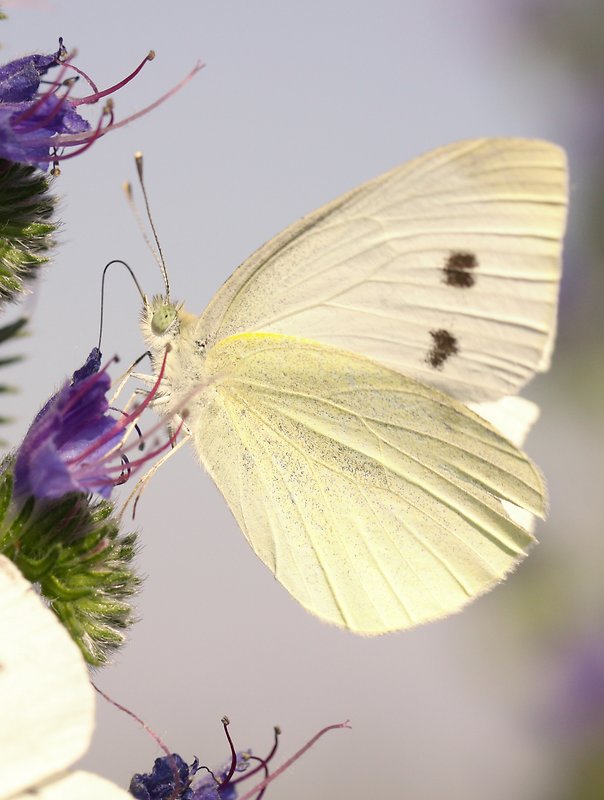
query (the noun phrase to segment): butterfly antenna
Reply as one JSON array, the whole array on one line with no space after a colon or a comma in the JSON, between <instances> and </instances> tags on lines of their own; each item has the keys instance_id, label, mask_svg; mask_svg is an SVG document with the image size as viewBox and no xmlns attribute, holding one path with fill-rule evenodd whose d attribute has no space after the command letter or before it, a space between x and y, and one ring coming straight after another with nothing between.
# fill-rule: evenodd
<instances>
[{"instance_id":1,"label":"butterfly antenna","mask_svg":"<svg viewBox=\"0 0 604 800\"><path fill-rule=\"evenodd\" d=\"M169 302L169 283L166 264L151 213L143 175L143 156L141 152L135 153L135 162L139 180L144 200L147 216L153 235L157 249L156 259L160 268L165 286L166 298Z\"/></svg>"},{"instance_id":2,"label":"butterfly antenna","mask_svg":"<svg viewBox=\"0 0 604 800\"><path fill-rule=\"evenodd\" d=\"M147 300L145 295L133 271L127 263L119 259L114 259L106 264L102 274L100 310L99 336L98 345L99 351L101 348L101 344L103 328L104 312L105 282L106 273L110 266L116 263L123 265L129 272L140 295L144 304L146 304Z\"/></svg>"},{"instance_id":3,"label":"butterfly antenna","mask_svg":"<svg viewBox=\"0 0 604 800\"><path fill-rule=\"evenodd\" d=\"M146 230L138 208L134 200L132 186L129 181L125 181L122 185L123 190L130 209L134 216L140 232L154 259L161 269L161 263L160 258L149 237Z\"/></svg>"}]
</instances>

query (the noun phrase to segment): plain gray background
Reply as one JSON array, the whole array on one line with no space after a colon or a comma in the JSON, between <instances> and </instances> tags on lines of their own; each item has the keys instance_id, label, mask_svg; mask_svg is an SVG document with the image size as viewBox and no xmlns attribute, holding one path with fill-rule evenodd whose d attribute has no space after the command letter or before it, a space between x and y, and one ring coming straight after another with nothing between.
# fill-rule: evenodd
<instances>
[{"instance_id":1,"label":"plain gray background","mask_svg":"<svg viewBox=\"0 0 604 800\"><path fill-rule=\"evenodd\" d=\"M552 372L532 384L528 394L541 402L542 418L528 442L528 450L547 476L551 493L551 519L538 527L539 547L506 583L456 617L397 635L367 640L326 626L302 611L249 550L220 496L189 451L180 453L155 477L139 507L136 523L141 532L140 569L147 577L138 605L141 619L114 665L94 677L105 691L140 715L174 750L215 767L227 754L219 719L227 712L237 746L263 754L270 748L274 723L284 729L276 765L325 725L350 718L353 729L330 734L270 788L270 798L387 798L493 800L552 798L572 773L578 737L567 742L559 716L574 697L568 690L574 654L593 646L601 654L602 475L601 366L595 303L602 261L585 243L582 221L589 212L588 184L598 155L596 96L588 78L547 44L537 2L348 0L291 2L254 0L154 3L137 0L93 4L50 2L12 3L0 30L4 58L54 50L59 34L102 89L120 79L153 47L158 56L132 84L115 96L117 120L141 108L179 81L200 58L208 65L175 98L139 121L102 139L89 153L65 163L54 188L61 196L62 244L28 308L33 315L30 337L17 345L28 359L9 375L22 391L5 402L17 420L9 435L16 444L43 400L81 363L97 338L100 274L112 257L127 260L148 294L162 290L159 273L122 198L120 182L135 178L132 153L145 151L147 184L175 296L198 314L222 282L252 250L306 212L400 162L446 142L489 134L550 138L570 149L574 235L568 249L559 348ZM100 701L96 737L83 765L127 786L131 773L150 769L157 750L152 740L127 717ZM138 295L125 272L113 271L107 292L104 355L120 354L124 365L142 352ZM99 109L86 112L94 124Z\"/></svg>"}]
</instances>

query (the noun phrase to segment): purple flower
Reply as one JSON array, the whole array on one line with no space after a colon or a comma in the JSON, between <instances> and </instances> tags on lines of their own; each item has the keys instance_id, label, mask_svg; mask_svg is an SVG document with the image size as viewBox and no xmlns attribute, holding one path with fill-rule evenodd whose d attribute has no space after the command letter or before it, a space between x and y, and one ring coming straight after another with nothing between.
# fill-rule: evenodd
<instances>
[{"instance_id":1,"label":"purple flower","mask_svg":"<svg viewBox=\"0 0 604 800\"><path fill-rule=\"evenodd\" d=\"M280 731L278 727L274 728L274 740L272 748L265 758L254 757L250 752L236 752L228 727L230 723L227 717L223 717L222 722L231 753L230 761L218 770L210 771L207 767L199 765L197 757L190 766L177 754L172 754L162 745L167 755L155 760L152 772L147 774L134 774L128 791L138 800L237 800L237 784L262 774L261 782L246 792L245 797L256 795L256 800L260 800L269 784L310 749L318 739L330 730L349 727L348 722L325 727L316 734L301 748L272 774L269 773L269 763L276 753ZM203 778L195 777L204 770ZM241 776L236 773L247 773Z\"/></svg>"},{"instance_id":2,"label":"purple flower","mask_svg":"<svg viewBox=\"0 0 604 800\"><path fill-rule=\"evenodd\" d=\"M107 101L94 130L76 109L81 105L95 103L118 90L136 76L146 62L155 58L152 50L132 73L111 88L100 91L86 73L73 65L61 39L59 39L59 50L53 55L36 54L18 59L0 67L0 159L31 164L45 170L53 162L53 171L58 174L58 162L77 155L90 147L96 139L144 114L168 98L202 67L198 64L183 81L148 107L117 123L114 122L112 101ZM78 76L82 77L91 88L91 94L75 99L70 95ZM60 70L46 90L40 91L41 79L52 69ZM69 70L76 72L76 77L64 77ZM65 154L64 148L78 148Z\"/></svg>"},{"instance_id":3,"label":"purple flower","mask_svg":"<svg viewBox=\"0 0 604 800\"><path fill-rule=\"evenodd\" d=\"M142 403L129 414L124 414L117 420L108 413L109 407L106 395L110 387L110 378L105 370L99 370L101 355L98 348L94 348L83 366L73 374L73 380L52 396L36 417L17 452L14 471L16 495L29 495L41 499L57 499L71 492L89 493L95 492L108 499L114 486L123 483L138 468L171 445L181 428L165 443L133 462L129 462L121 447L127 426L133 423L155 396L164 373L165 359L155 384Z\"/></svg>"},{"instance_id":4,"label":"purple flower","mask_svg":"<svg viewBox=\"0 0 604 800\"><path fill-rule=\"evenodd\" d=\"M123 434L122 427L108 413L106 394L110 387L110 379L106 371L99 371L100 353L95 347L82 368L74 373L73 379L51 398L38 414L26 435L17 455L15 466L15 493L32 495L40 499L55 499L71 492L97 492L104 497L109 497L114 482L109 473L107 454L118 445Z\"/></svg>"},{"instance_id":5,"label":"purple flower","mask_svg":"<svg viewBox=\"0 0 604 800\"><path fill-rule=\"evenodd\" d=\"M236 753L234 767L231 761L219 770L206 774L192 786L193 779L198 772L207 768L201 767L197 758L189 767L179 754L174 753L156 759L151 773L143 774L135 774L131 780L129 791L138 800L236 800L237 796L236 786L231 782L232 775L246 770L249 765L249 753Z\"/></svg>"},{"instance_id":6,"label":"purple flower","mask_svg":"<svg viewBox=\"0 0 604 800\"><path fill-rule=\"evenodd\" d=\"M151 773L143 774L136 774L132 777L129 788L130 793L138 800L177 800L191 800L192 794L190 787L191 779L195 773L197 765L196 760L190 768L179 755L176 753L156 759Z\"/></svg>"}]
</instances>

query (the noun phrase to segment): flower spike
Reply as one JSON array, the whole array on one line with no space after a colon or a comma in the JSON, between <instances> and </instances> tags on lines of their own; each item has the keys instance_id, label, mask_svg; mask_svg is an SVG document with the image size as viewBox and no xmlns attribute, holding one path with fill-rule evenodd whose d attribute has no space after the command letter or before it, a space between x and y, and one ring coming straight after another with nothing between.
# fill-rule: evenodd
<instances>
[{"instance_id":1,"label":"flower spike","mask_svg":"<svg viewBox=\"0 0 604 800\"><path fill-rule=\"evenodd\" d=\"M76 68L69 62L65 62L79 74L87 80L93 89L93 93L85 97L79 98L72 100L75 107L81 104L90 104L98 102L101 99L112 94L130 82L142 69L146 63L155 59L155 51L151 50L149 52L135 69L127 76L116 84L100 92L96 86L88 76L83 71Z\"/></svg>"}]
</instances>

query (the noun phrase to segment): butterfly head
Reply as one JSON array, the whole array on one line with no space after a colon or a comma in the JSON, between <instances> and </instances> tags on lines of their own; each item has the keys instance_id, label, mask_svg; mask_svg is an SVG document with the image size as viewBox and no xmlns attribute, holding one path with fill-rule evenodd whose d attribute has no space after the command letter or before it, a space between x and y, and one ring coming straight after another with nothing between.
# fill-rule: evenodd
<instances>
[{"instance_id":1,"label":"butterfly head","mask_svg":"<svg viewBox=\"0 0 604 800\"><path fill-rule=\"evenodd\" d=\"M176 346L196 319L196 317L185 311L181 303L174 303L162 295L158 295L145 302L141 315L141 328L147 346L153 355L164 352L167 343Z\"/></svg>"},{"instance_id":2,"label":"butterfly head","mask_svg":"<svg viewBox=\"0 0 604 800\"><path fill-rule=\"evenodd\" d=\"M170 329L176 322L178 318L177 308L173 305L169 303L161 303L153 313L150 323L151 331L155 336L162 336L169 333Z\"/></svg>"}]
</instances>

